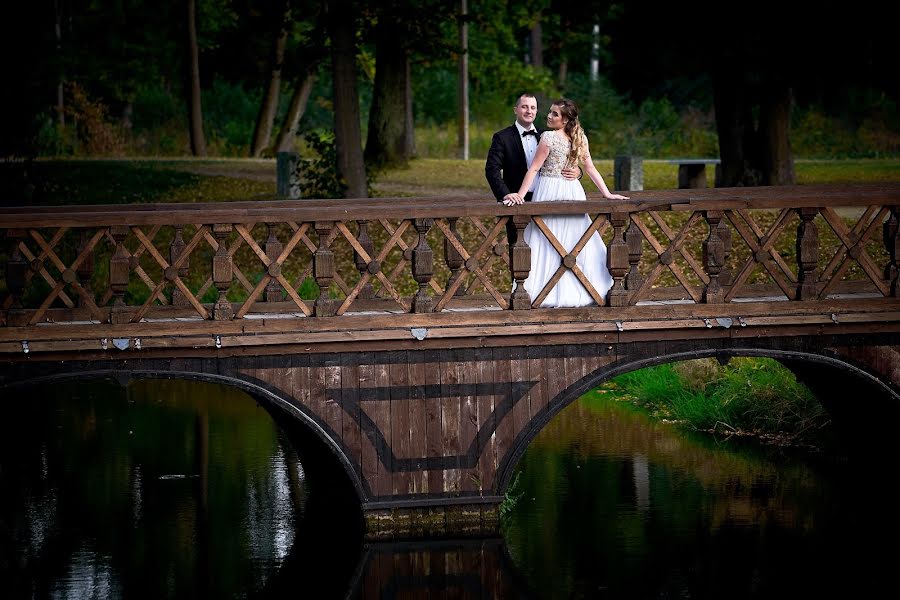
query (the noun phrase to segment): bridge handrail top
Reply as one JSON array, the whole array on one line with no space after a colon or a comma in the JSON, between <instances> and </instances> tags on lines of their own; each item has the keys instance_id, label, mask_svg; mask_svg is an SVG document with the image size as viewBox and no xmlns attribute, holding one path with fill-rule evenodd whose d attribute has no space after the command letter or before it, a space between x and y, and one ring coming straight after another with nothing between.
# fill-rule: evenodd
<instances>
[{"instance_id":1,"label":"bridge handrail top","mask_svg":"<svg viewBox=\"0 0 900 600\"><path fill-rule=\"evenodd\" d=\"M603 199L596 192L589 194L586 202L546 202L507 207L488 197L444 197L284 200L164 204L65 206L25 206L0 208L0 228L9 229L32 227L63 226L228 223L296 221L300 222L370 220L385 218L431 218L547 214L608 213L631 213L649 210L726 210L740 208L789 208L847 206L866 206L874 204L900 204L900 183L788 186L635 191L626 193L632 199L625 201Z\"/></svg>"}]
</instances>

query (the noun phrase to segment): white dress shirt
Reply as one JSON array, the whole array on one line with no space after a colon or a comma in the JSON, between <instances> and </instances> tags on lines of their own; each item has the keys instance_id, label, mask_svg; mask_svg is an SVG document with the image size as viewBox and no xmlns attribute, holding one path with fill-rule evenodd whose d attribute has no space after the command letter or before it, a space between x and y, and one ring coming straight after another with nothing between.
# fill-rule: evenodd
<instances>
[{"instance_id":1,"label":"white dress shirt","mask_svg":"<svg viewBox=\"0 0 900 600\"><path fill-rule=\"evenodd\" d=\"M526 159L526 164L527 168L530 168L534 157L539 140L537 136L528 135L523 137L522 133L527 130L516 120L515 124L521 139ZM533 192L540 176L539 172L535 177L528 191ZM528 129L537 131L533 125Z\"/></svg>"}]
</instances>

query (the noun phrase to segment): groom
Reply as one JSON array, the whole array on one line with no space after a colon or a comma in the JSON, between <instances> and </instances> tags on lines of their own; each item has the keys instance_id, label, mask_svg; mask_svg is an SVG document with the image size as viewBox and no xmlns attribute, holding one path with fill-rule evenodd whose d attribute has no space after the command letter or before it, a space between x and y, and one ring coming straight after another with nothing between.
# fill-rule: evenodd
<instances>
[{"instance_id":1,"label":"groom","mask_svg":"<svg viewBox=\"0 0 900 600\"><path fill-rule=\"evenodd\" d=\"M516 120L514 124L494 134L485 165L485 176L498 202L508 201L518 190L533 160L538 144L541 131L536 128L534 124L538 109L535 95L524 92L517 100L514 109ZM565 168L562 173L565 178L571 180L579 177L580 168ZM515 243L515 230L510 220L507 224L507 237L509 245ZM539 180L539 173L525 197L526 202L531 200L532 193Z\"/></svg>"},{"instance_id":2,"label":"groom","mask_svg":"<svg viewBox=\"0 0 900 600\"><path fill-rule=\"evenodd\" d=\"M494 134L485 165L485 176L498 202L507 201L513 193L517 192L531 163L538 144L540 132L533 124L537 114L537 100L532 94L524 93L517 100L514 110L516 120L514 124ZM525 201L531 200L530 189Z\"/></svg>"}]
</instances>

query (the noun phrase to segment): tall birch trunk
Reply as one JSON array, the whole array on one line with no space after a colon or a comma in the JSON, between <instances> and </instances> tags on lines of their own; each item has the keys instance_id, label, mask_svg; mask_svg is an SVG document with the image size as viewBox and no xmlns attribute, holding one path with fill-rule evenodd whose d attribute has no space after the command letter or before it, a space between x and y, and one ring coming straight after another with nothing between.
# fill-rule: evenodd
<instances>
[{"instance_id":1,"label":"tall birch trunk","mask_svg":"<svg viewBox=\"0 0 900 600\"><path fill-rule=\"evenodd\" d=\"M293 151L295 146L296 136L300 120L305 112L310 94L315 81L315 74L309 73L295 86L290 105L275 144L275 148L280 152L286 152Z\"/></svg>"},{"instance_id":2,"label":"tall birch trunk","mask_svg":"<svg viewBox=\"0 0 900 600\"><path fill-rule=\"evenodd\" d=\"M281 28L273 43L270 60L271 68L269 82L263 97L257 119L250 151L251 157L260 157L269 145L278 107L281 84L281 76L288 36L288 23L289 13L286 13L281 22Z\"/></svg>"}]
</instances>

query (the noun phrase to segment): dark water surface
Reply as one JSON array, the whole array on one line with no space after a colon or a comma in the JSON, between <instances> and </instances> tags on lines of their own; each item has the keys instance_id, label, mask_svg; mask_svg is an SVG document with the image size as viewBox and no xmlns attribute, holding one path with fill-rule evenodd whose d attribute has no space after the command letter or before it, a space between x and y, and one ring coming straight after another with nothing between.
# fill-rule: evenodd
<instances>
[{"instance_id":1,"label":"dark water surface","mask_svg":"<svg viewBox=\"0 0 900 600\"><path fill-rule=\"evenodd\" d=\"M559 414L534 442L520 463L502 538L364 544L348 491L317 471L317 459L292 441L262 408L240 391L206 383L136 379L125 388L113 383L76 383L41 387L5 402L0 438L0 598L248 597L377 598L814 598L829 594L884 596L893 588L898 526L890 456L871 452L850 459L833 454L803 455L692 436L647 419L594 392Z\"/></svg>"}]
</instances>

